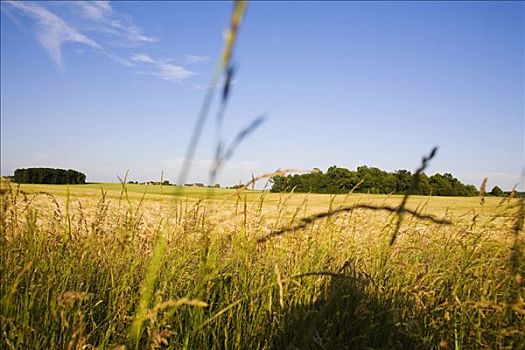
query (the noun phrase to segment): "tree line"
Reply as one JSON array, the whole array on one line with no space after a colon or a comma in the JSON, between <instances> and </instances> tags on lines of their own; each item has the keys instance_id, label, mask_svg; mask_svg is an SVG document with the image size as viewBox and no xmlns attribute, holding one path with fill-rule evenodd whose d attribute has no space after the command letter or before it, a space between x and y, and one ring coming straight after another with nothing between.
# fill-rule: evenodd
<instances>
[{"instance_id":1,"label":"tree line","mask_svg":"<svg viewBox=\"0 0 525 350\"><path fill-rule=\"evenodd\" d=\"M25 169L18 169L14 171L13 181L19 183L49 184L85 184L86 175L78 171L70 169L66 170L65 169L43 168L27 168Z\"/></svg>"},{"instance_id":2,"label":"tree line","mask_svg":"<svg viewBox=\"0 0 525 350\"><path fill-rule=\"evenodd\" d=\"M346 193L353 189L358 193L366 193L387 194L391 193L400 194L406 193L412 185L414 175L408 170L398 170L394 172L388 172L374 167L360 166L354 171L336 166L330 166L325 173L316 168L311 173L282 176L276 176L271 179L272 184L271 192L292 192L331 193L335 194ZM431 176L422 173L412 194L446 196L475 196L480 194L475 186L463 183L449 173L440 174L438 173ZM494 191L500 196L502 191L495 185Z\"/></svg>"}]
</instances>

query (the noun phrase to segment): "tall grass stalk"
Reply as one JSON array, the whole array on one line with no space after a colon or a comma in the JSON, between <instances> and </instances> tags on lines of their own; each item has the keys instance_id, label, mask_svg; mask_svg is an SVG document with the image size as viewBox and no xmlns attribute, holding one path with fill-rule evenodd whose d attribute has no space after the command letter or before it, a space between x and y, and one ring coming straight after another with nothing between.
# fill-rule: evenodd
<instances>
[{"instance_id":1,"label":"tall grass stalk","mask_svg":"<svg viewBox=\"0 0 525 350\"><path fill-rule=\"evenodd\" d=\"M0 347L8 349L91 348L209 348L356 348L523 348L525 319L525 287L521 276L525 263L519 200L502 201L487 196L481 212L479 199L462 199L474 209L455 209L447 214L451 224L445 225L410 215L403 220L402 233L391 248L388 244L389 234L395 223L396 211L380 211L368 209L398 202L398 198L358 196L335 196L241 192L236 216L236 198L226 201L189 199L177 200L173 207L172 196L128 194L129 201L120 202L118 191L94 192L86 196L71 185L69 196L27 192L32 186L26 185L21 189L10 185L2 196L2 238ZM410 198L406 208L422 215L442 216L446 208L435 205L444 198ZM331 217L322 217L305 226L298 226L304 219L330 211ZM282 235L261 240L273 231L296 227ZM387 266L382 263L386 251L389 255ZM65 227L70 227L71 235L62 234ZM336 211L352 205L353 211ZM453 210L455 200L447 200ZM427 206L417 205L422 199Z\"/></svg>"}]
</instances>

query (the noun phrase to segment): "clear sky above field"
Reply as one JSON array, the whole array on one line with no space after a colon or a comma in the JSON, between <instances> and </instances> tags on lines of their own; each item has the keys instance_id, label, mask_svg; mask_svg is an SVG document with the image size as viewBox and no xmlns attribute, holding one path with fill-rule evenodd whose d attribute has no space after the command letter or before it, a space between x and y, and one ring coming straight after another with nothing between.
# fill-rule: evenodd
<instances>
[{"instance_id":1,"label":"clear sky above field","mask_svg":"<svg viewBox=\"0 0 525 350\"><path fill-rule=\"evenodd\" d=\"M465 182L479 185L486 175L490 186L497 184L508 190L519 179L524 161L524 2L450 2L250 3L234 57L239 68L225 119L224 137L230 139L254 118L265 113L268 121L244 142L218 180L225 186L277 168L325 169L331 165L353 168L364 164L388 170L417 168L421 156L437 145L441 148L427 173L450 172ZM45 166L77 169L86 173L89 181L114 181L129 169L131 180L157 180L164 169L166 178L175 181L213 68L223 44L222 33L228 22L232 3L125 2L97 3L1 2L1 173L8 176L18 167ZM212 113L199 147L188 182L206 182L214 145Z\"/></svg>"}]
</instances>

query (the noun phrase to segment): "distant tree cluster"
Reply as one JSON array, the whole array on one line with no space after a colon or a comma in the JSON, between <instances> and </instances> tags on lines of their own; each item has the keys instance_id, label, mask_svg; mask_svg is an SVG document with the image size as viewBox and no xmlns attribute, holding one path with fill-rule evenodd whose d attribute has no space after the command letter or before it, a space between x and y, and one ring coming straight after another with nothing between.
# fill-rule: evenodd
<instances>
[{"instance_id":1,"label":"distant tree cluster","mask_svg":"<svg viewBox=\"0 0 525 350\"><path fill-rule=\"evenodd\" d=\"M143 182L139 183L138 181L128 181L127 184L131 184L150 185L154 185L173 186L177 186L177 184L173 183L172 182L171 184L169 180L163 180L162 182L158 181L151 181ZM202 183L186 183L188 184L184 184L184 186L195 187L200 187L221 188L220 184L217 183L213 185L206 185Z\"/></svg>"},{"instance_id":2,"label":"distant tree cluster","mask_svg":"<svg viewBox=\"0 0 525 350\"><path fill-rule=\"evenodd\" d=\"M66 169L43 168L28 168L26 169L18 169L14 171L13 181L19 183L49 184L85 184L86 175L80 172L71 169L65 170Z\"/></svg>"},{"instance_id":3,"label":"distant tree cluster","mask_svg":"<svg viewBox=\"0 0 525 350\"><path fill-rule=\"evenodd\" d=\"M498 186L494 186L490 193L493 196L501 197L505 195L505 194L502 189Z\"/></svg>"},{"instance_id":4,"label":"distant tree cluster","mask_svg":"<svg viewBox=\"0 0 525 350\"><path fill-rule=\"evenodd\" d=\"M276 176L272 178L272 184L271 192L301 192L324 193L347 193L354 188L356 193L373 193L382 194L395 193L400 194L405 193L411 186L413 179L412 172L405 170L398 170L394 172L388 172L374 167L360 166L354 171L348 169L332 166L324 173L316 168L311 173L282 176ZM423 195L452 196L475 196L480 194L474 185L465 185L448 173L429 176L423 173L420 177L418 186L413 193Z\"/></svg>"}]
</instances>

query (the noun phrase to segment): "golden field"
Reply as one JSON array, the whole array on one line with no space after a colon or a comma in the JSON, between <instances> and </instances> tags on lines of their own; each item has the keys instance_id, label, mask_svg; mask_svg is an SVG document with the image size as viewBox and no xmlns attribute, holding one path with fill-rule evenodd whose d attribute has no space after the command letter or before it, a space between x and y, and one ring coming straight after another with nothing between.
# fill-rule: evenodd
<instances>
[{"instance_id":1,"label":"golden field","mask_svg":"<svg viewBox=\"0 0 525 350\"><path fill-rule=\"evenodd\" d=\"M403 196L352 194L347 195L279 194L264 191L111 184L70 185L19 185L2 182L2 348L165 348L174 349L235 348L355 349L372 348L523 348L525 343L523 201L514 198L477 198L409 196L406 210L398 211Z\"/></svg>"}]
</instances>

